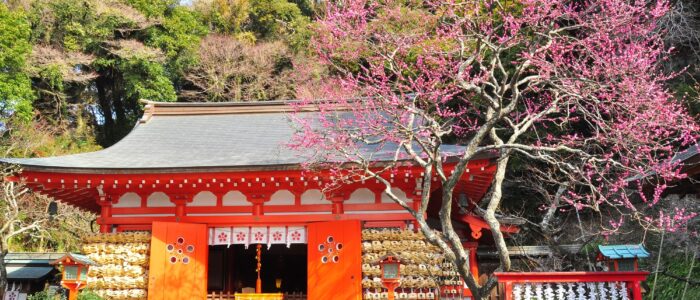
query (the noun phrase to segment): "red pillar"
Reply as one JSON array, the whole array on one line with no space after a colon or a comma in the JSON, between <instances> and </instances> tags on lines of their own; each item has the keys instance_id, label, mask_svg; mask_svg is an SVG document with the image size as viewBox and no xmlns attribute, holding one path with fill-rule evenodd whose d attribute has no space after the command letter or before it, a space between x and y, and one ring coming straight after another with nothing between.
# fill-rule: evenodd
<instances>
[{"instance_id":1,"label":"red pillar","mask_svg":"<svg viewBox=\"0 0 700 300\"><path fill-rule=\"evenodd\" d=\"M511 282L507 282L505 283L504 294L502 298L502 299L507 300L511 300L513 296L513 283Z\"/></svg>"},{"instance_id":2,"label":"red pillar","mask_svg":"<svg viewBox=\"0 0 700 300\"><path fill-rule=\"evenodd\" d=\"M639 281L635 281L631 283L632 285L632 300L642 300L641 286Z\"/></svg>"},{"instance_id":3,"label":"red pillar","mask_svg":"<svg viewBox=\"0 0 700 300\"><path fill-rule=\"evenodd\" d=\"M107 198L109 197L104 196L100 196L100 198L97 204L101 206L101 215L100 232L103 233L107 233L111 232L111 224L108 224L106 220L107 218L111 218L112 214L111 210L112 206L111 200Z\"/></svg>"},{"instance_id":4,"label":"red pillar","mask_svg":"<svg viewBox=\"0 0 700 300\"><path fill-rule=\"evenodd\" d=\"M419 212L421 208L422 200L422 196L420 195L414 195L413 198L413 209L417 212ZM419 229L419 225L417 220L412 221L414 224L414 230L418 231ZM427 217L425 214L422 218L427 219Z\"/></svg>"},{"instance_id":5,"label":"red pillar","mask_svg":"<svg viewBox=\"0 0 700 300\"><path fill-rule=\"evenodd\" d=\"M478 282L479 274L477 259L477 249L478 243L476 242L463 242L463 247L467 250L469 251L469 260L470 272Z\"/></svg>"},{"instance_id":6,"label":"red pillar","mask_svg":"<svg viewBox=\"0 0 700 300\"><path fill-rule=\"evenodd\" d=\"M477 284L479 283L479 274L477 261L476 256L476 251L478 244L477 242L463 242L464 249L468 251L469 257L469 264L470 272ZM468 288L464 288L464 293L469 296L473 295Z\"/></svg>"},{"instance_id":7,"label":"red pillar","mask_svg":"<svg viewBox=\"0 0 700 300\"><path fill-rule=\"evenodd\" d=\"M69 288L69 295L68 300L77 300L78 298L78 294L79 292L77 288L75 287L71 287L73 288Z\"/></svg>"}]
</instances>

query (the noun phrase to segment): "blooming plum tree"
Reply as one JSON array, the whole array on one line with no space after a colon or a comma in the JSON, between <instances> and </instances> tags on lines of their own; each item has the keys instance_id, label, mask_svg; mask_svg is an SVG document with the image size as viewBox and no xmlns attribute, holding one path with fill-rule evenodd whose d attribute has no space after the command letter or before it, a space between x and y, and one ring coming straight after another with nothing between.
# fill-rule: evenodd
<instances>
[{"instance_id":1,"label":"blooming plum tree","mask_svg":"<svg viewBox=\"0 0 700 300\"><path fill-rule=\"evenodd\" d=\"M292 114L299 129L290 147L315 150L312 161L337 171L339 182L372 178L386 185L386 194L417 218L421 230L430 242L440 247L455 264L476 299L485 299L497 282L494 276L481 283L469 273L468 256L451 222L453 191L473 157L486 153L498 154L496 173L489 192L476 211L488 222L499 254L499 270L508 271L512 265L497 215L501 204L505 174L514 157L527 162L556 184L556 201L545 207L545 215L554 215L564 206L579 210L588 209L612 216L602 230L613 231L630 220L672 229L695 214L680 210L660 216L648 212L659 200L666 181L684 177L669 159L675 151L696 141L698 125L664 87L665 81L676 74L664 74L658 66L668 52L655 23L669 10L667 1L587 0L526 0L378 1L349 0L330 5L319 23L312 45L334 75L325 85L308 88L303 103L317 105L321 113L310 120L307 114ZM430 193L423 193L423 206L415 209L392 192L391 168L408 163L423 167L422 189L429 192L435 176L440 187L440 236L424 220ZM390 160L378 164L373 153L391 146L399 147ZM445 171L442 164L449 158L458 161L452 173ZM651 196L638 192L651 183L655 188ZM445 151L448 142L462 145L458 150Z\"/></svg>"}]
</instances>

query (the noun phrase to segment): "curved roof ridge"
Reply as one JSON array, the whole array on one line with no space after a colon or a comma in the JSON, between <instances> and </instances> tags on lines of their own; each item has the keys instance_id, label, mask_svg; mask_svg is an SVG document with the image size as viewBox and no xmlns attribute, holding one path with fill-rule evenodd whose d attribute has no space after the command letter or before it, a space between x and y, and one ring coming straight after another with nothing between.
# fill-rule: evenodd
<instances>
[{"instance_id":1,"label":"curved roof ridge","mask_svg":"<svg viewBox=\"0 0 700 300\"><path fill-rule=\"evenodd\" d=\"M236 102L161 102L142 99L139 101L144 104L144 113L139 123L148 122L154 115L205 115L228 114L270 113L289 113L297 111L303 111L307 112L318 111L318 106L311 104L305 104L299 100L282 100L260 101Z\"/></svg>"}]
</instances>

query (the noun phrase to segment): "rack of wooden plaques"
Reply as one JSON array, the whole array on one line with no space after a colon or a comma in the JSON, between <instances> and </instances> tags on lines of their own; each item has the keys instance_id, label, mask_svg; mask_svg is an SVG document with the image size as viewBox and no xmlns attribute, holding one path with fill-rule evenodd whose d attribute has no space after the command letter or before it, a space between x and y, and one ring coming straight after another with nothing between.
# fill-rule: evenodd
<instances>
[{"instance_id":1,"label":"rack of wooden plaques","mask_svg":"<svg viewBox=\"0 0 700 300\"><path fill-rule=\"evenodd\" d=\"M395 299L413 299L417 300L461 298L463 291L463 283L453 264L445 259L443 252L437 247L426 241L422 233L407 229L391 228L372 228L362 230L362 247L363 299L388 299L388 291L383 288L381 281L381 270L379 264L380 258L390 255L400 259L401 286L395 290Z\"/></svg>"},{"instance_id":2,"label":"rack of wooden plaques","mask_svg":"<svg viewBox=\"0 0 700 300\"><path fill-rule=\"evenodd\" d=\"M148 266L151 235L147 232L126 232L124 233L94 234L84 237L82 249L83 253L100 265L90 267L88 274L87 287L105 300L147 300Z\"/></svg>"}]
</instances>

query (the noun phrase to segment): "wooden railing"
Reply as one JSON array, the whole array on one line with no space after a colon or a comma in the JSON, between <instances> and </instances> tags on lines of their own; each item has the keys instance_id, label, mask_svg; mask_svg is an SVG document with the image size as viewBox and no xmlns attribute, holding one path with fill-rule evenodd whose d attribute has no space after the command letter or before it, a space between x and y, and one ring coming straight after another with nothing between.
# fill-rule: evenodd
<instances>
[{"instance_id":1,"label":"wooden railing","mask_svg":"<svg viewBox=\"0 0 700 300\"><path fill-rule=\"evenodd\" d=\"M207 300L235 300L235 292L220 292L212 291L207 295ZM295 293L284 293L284 300L307 300L306 294L299 292Z\"/></svg>"},{"instance_id":2,"label":"wooden railing","mask_svg":"<svg viewBox=\"0 0 700 300\"><path fill-rule=\"evenodd\" d=\"M649 272L526 272L502 273L498 272L494 274L504 287L504 300L511 300L537 298L563 300L572 299L642 300L641 287L640 283L645 280Z\"/></svg>"}]
</instances>

